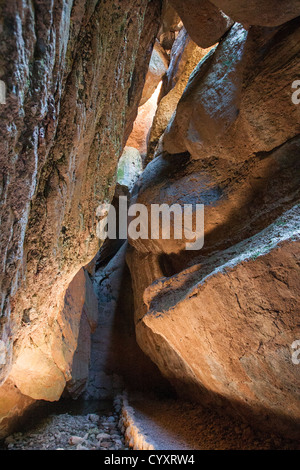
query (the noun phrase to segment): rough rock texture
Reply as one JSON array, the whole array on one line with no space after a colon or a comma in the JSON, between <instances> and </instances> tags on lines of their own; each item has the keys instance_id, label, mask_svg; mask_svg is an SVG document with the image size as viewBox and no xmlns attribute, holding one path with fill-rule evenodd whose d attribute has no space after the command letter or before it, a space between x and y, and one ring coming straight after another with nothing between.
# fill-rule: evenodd
<instances>
[{"instance_id":1,"label":"rough rock texture","mask_svg":"<svg viewBox=\"0 0 300 470\"><path fill-rule=\"evenodd\" d=\"M95 413L90 413L86 415L73 415L68 413L52 415L45 419L27 432L17 432L8 436L5 440L5 448L10 451L17 450L65 450L69 451L104 450L123 450L128 448L118 427L118 414L110 412L108 416L104 415L100 416Z\"/></svg>"},{"instance_id":2,"label":"rough rock texture","mask_svg":"<svg viewBox=\"0 0 300 470\"><path fill-rule=\"evenodd\" d=\"M300 141L298 136L268 154L253 155L245 162L240 162L233 165L231 161L207 157L205 161L191 160L188 154L169 155L165 154L158 156L147 166L138 182L138 194L134 201L143 204L148 208L149 220L149 238L151 233L151 204L180 204L183 214L184 204L192 204L195 218L195 203L204 204L205 222L204 227L205 243L202 252L186 252L186 238L174 239L172 229L170 239L144 239L130 240L130 243L143 253L162 254L178 253L178 259L174 256L170 258L171 270L178 270L189 258L193 259L203 252L207 253L214 249L225 247L246 237L265 227L288 207L297 202L299 198L299 149ZM176 220L171 218L171 228Z\"/></svg>"},{"instance_id":3,"label":"rough rock texture","mask_svg":"<svg viewBox=\"0 0 300 470\"><path fill-rule=\"evenodd\" d=\"M117 174L117 184L127 186L128 189L131 190L142 171L142 161L141 156L139 150L133 147L127 146L124 149L122 154L118 163Z\"/></svg>"},{"instance_id":4,"label":"rough rock texture","mask_svg":"<svg viewBox=\"0 0 300 470\"><path fill-rule=\"evenodd\" d=\"M299 137L298 107L292 102L292 84L299 72L299 18L274 28L253 27L248 31L240 24L235 23L216 47L210 51L193 72L159 145L158 156L148 164L139 181L132 202L146 204L149 214L151 204L205 204L204 246L201 251L187 252L184 239L163 239L162 232L157 239L130 239L131 248L127 254L134 294L136 331L138 343L182 395L201 403L221 405L230 412L241 414L254 424L271 428L287 436L298 437L300 430L299 368L292 361L292 344L299 336ZM151 219L147 225L150 233Z\"/></svg>"},{"instance_id":5,"label":"rough rock texture","mask_svg":"<svg viewBox=\"0 0 300 470\"><path fill-rule=\"evenodd\" d=\"M13 428L18 425L18 419L24 415L24 410L28 410L32 408L35 404L35 400L27 396L24 396L17 388L11 380L7 380L0 390L0 410L1 414L0 423L0 440L15 429Z\"/></svg>"},{"instance_id":6,"label":"rough rock texture","mask_svg":"<svg viewBox=\"0 0 300 470\"><path fill-rule=\"evenodd\" d=\"M216 402L220 404L226 399L233 409L262 424L271 426L287 435L298 437L300 428L299 401L300 370L291 361L291 345L299 335L299 261L299 205L261 233L207 259L200 264L171 277L158 279L144 292L143 299L148 311L137 323L137 338L140 345L183 396L199 400L202 404Z\"/></svg>"},{"instance_id":7,"label":"rough rock texture","mask_svg":"<svg viewBox=\"0 0 300 470\"><path fill-rule=\"evenodd\" d=\"M267 26L271 27L280 25L300 15L300 0L285 0L283 3L276 0L247 0L247 2L242 2L239 0L210 0L214 4L234 20L248 26L252 25Z\"/></svg>"},{"instance_id":8,"label":"rough rock texture","mask_svg":"<svg viewBox=\"0 0 300 470\"><path fill-rule=\"evenodd\" d=\"M156 40L151 57L149 68L148 73L147 71L146 79L141 99L139 106L143 106L151 97L165 74L168 68L169 64L169 60L164 50L160 44L158 40Z\"/></svg>"},{"instance_id":9,"label":"rough rock texture","mask_svg":"<svg viewBox=\"0 0 300 470\"><path fill-rule=\"evenodd\" d=\"M175 41L171 53L170 65L164 79L161 93L162 97L159 102L153 121L149 137L146 162L151 161L153 157L160 138L164 132L176 109L179 101L187 84L191 74L200 61L211 49L203 49L196 45L191 39L183 27Z\"/></svg>"},{"instance_id":10,"label":"rough rock texture","mask_svg":"<svg viewBox=\"0 0 300 470\"><path fill-rule=\"evenodd\" d=\"M198 404L176 399L159 399L152 396L131 393L122 397L123 406L120 422L128 445L135 450L147 450L151 449L160 450L235 450L271 450L280 449L299 450L299 442L281 438L272 432L267 434L264 430L259 431L251 427L238 416L232 417L227 416L215 407L206 409ZM178 455L178 460L183 456Z\"/></svg>"},{"instance_id":11,"label":"rough rock texture","mask_svg":"<svg viewBox=\"0 0 300 470\"><path fill-rule=\"evenodd\" d=\"M44 339L49 335L48 325L42 325L37 321L31 321L30 342L23 341L18 355L12 367L10 376L18 388L24 395L37 399L42 399L51 401L59 399L67 381L70 392L74 389L74 396L76 396L76 390L82 387L87 379L87 375L90 352L90 340L91 332L96 328L97 312L97 301L88 275L82 268L69 285L65 296L64 307L57 317L57 321L52 325L52 329L49 347L51 352L51 356L47 355L47 346Z\"/></svg>"},{"instance_id":12,"label":"rough rock texture","mask_svg":"<svg viewBox=\"0 0 300 470\"><path fill-rule=\"evenodd\" d=\"M244 159L255 152L268 152L298 134L300 130L297 107L291 101L291 86L299 71L299 41L300 35L299 20L298 19L279 28L262 28L254 27L248 32L238 24L234 25L226 37L214 52L210 52L194 72L178 106L174 119L170 122L164 137L164 149L170 153L179 153L187 150L196 158L204 158L213 155L234 160ZM282 66L283 61L287 66Z\"/></svg>"},{"instance_id":13,"label":"rough rock texture","mask_svg":"<svg viewBox=\"0 0 300 470\"><path fill-rule=\"evenodd\" d=\"M212 3L207 0L170 0L171 5L173 6L179 15L185 27L193 41L202 48L207 48L217 43L234 22L231 19Z\"/></svg>"},{"instance_id":14,"label":"rough rock texture","mask_svg":"<svg viewBox=\"0 0 300 470\"><path fill-rule=\"evenodd\" d=\"M28 318L24 318L24 322L36 324L31 329L31 343L24 341L20 352L12 368L9 378L0 389L0 437L4 435L17 423L17 419L38 400L42 399L50 401L58 399L65 388L73 398L77 398L84 388L88 378L91 343L91 335L96 327L98 304L87 270L81 269L70 284L65 295L64 307L57 318L57 322L53 326L51 338L51 356L45 355L45 337L50 334L47 326Z\"/></svg>"},{"instance_id":15,"label":"rough rock texture","mask_svg":"<svg viewBox=\"0 0 300 470\"><path fill-rule=\"evenodd\" d=\"M169 31L173 32L177 31L181 22L180 18L178 14L174 8L172 6L170 0L164 0L162 10L162 19L160 32L165 33L169 32Z\"/></svg>"},{"instance_id":16,"label":"rough rock texture","mask_svg":"<svg viewBox=\"0 0 300 470\"><path fill-rule=\"evenodd\" d=\"M18 365L14 372L22 389L21 374L26 380L26 358L31 360L31 369L35 363L40 374L37 391L33 390L34 383L24 389L36 398L48 396L47 390L49 375L43 376L44 365L58 385L55 392L49 392L50 399L57 399L65 381L70 379L63 365L57 363L53 356L54 332L60 331L61 312L66 288L79 269L93 258L99 247L99 241L95 235L97 206L105 199L111 199L114 193L116 166L124 144L130 132L141 96L146 72L159 25L160 1L152 0L95 2L91 0L76 2L67 0L60 2L6 2L1 4L1 41L3 54L0 62L1 77L7 85L7 105L1 105L1 245L0 249L1 269L1 383L8 377L13 362ZM34 348L37 331L44 331L44 338L39 334L40 349Z\"/></svg>"},{"instance_id":17,"label":"rough rock texture","mask_svg":"<svg viewBox=\"0 0 300 470\"><path fill-rule=\"evenodd\" d=\"M126 264L125 259L128 244L124 244L108 264L98 269L94 277L94 283L98 298L99 304L97 328L92 337L92 349L88 383L84 395L86 399L98 399L111 398L122 391L124 386L139 390L159 390L169 389L168 385L159 372L157 368L141 350L136 342L135 333L133 298L130 273Z\"/></svg>"},{"instance_id":18,"label":"rough rock texture","mask_svg":"<svg viewBox=\"0 0 300 470\"><path fill-rule=\"evenodd\" d=\"M157 109L157 105L158 99L161 89L161 83L160 83L151 97L145 104L139 107L138 114L133 126L133 129L126 144L127 147L133 147L138 150L144 160L146 156L147 152L147 147L148 135L153 123L153 119Z\"/></svg>"}]
</instances>

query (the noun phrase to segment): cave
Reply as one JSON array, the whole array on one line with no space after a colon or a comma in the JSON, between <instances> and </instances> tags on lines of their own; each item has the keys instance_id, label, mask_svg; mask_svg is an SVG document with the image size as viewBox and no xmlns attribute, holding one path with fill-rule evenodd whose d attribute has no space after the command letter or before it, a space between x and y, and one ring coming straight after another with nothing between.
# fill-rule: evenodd
<instances>
[{"instance_id":1,"label":"cave","mask_svg":"<svg viewBox=\"0 0 300 470\"><path fill-rule=\"evenodd\" d=\"M18 0L0 3L0 166L1 228L0 251L1 268L0 359L0 450L97 450L112 454L107 463L122 463L122 451L151 451L153 465L157 451L246 450L300 450L300 0L251 0L244 2L233 0Z\"/></svg>"}]
</instances>

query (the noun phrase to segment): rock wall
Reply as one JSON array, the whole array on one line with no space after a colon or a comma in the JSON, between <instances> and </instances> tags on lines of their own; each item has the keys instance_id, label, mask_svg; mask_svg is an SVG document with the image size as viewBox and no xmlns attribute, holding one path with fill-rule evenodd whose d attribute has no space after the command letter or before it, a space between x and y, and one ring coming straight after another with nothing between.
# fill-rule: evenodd
<instances>
[{"instance_id":1,"label":"rock wall","mask_svg":"<svg viewBox=\"0 0 300 470\"><path fill-rule=\"evenodd\" d=\"M164 239L162 232L156 240L146 239L129 240L131 247L126 255L134 290L136 332L139 345L158 366L163 375L173 384L180 395L203 404L215 404L232 413L238 413L257 426L272 428L286 436L298 437L300 432L300 369L292 360L292 343L300 337L299 322L299 174L299 109L292 99L292 84L300 74L299 59L299 2L287 1L284 12L276 2L247 2L247 7L235 1L212 1L188 0L180 3L174 0L170 3L177 10L190 37L200 47L213 46L190 74L178 101L173 88L161 99L150 136L147 159L149 163L141 177L134 202L145 204L150 212L150 204L193 204L195 221L195 204L205 204L204 247L199 251L186 251L186 240ZM169 101L172 111L162 106ZM262 9L262 16L257 15L257 8ZM170 223L174 229L175 216ZM209 35L204 29L209 24Z\"/></svg>"},{"instance_id":2,"label":"rock wall","mask_svg":"<svg viewBox=\"0 0 300 470\"><path fill-rule=\"evenodd\" d=\"M6 394L7 384L16 381L17 389L28 398L57 400L67 381L71 380L69 368L56 355L56 332L68 336L69 325L61 315L66 289L78 271L94 257L99 248L99 241L96 236L96 209L99 204L113 197L115 187L117 162L132 127L141 97L146 73L160 22L160 0L117 1L99 2L92 0L77 3L71 0L22 2L1 2L1 20L0 37L3 53L0 64L0 75L7 87L6 104L0 105L1 211L0 279L1 287L0 380L4 387L0 394ZM75 341L67 346L69 364L77 346ZM37 388L26 368L35 369L39 377ZM75 329L79 327L81 317L74 315ZM30 358L24 353L30 349Z\"/></svg>"}]
</instances>

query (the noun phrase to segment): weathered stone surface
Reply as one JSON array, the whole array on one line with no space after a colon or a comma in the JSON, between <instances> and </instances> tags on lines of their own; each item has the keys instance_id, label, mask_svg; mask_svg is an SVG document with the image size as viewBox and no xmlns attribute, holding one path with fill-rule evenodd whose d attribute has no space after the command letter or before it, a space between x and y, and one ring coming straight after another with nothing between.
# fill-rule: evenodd
<instances>
[{"instance_id":1,"label":"weathered stone surface","mask_svg":"<svg viewBox=\"0 0 300 470\"><path fill-rule=\"evenodd\" d=\"M150 130L153 123L153 119L157 109L157 103L161 88L161 84L159 84L152 96L144 105L139 107L138 114L133 126L133 129L126 144L127 147L133 147L138 150L144 160L147 152L147 147L148 135Z\"/></svg>"},{"instance_id":2,"label":"weathered stone surface","mask_svg":"<svg viewBox=\"0 0 300 470\"><path fill-rule=\"evenodd\" d=\"M235 21L243 24L247 26L253 25L266 26L271 27L280 25L293 19L300 15L300 4L299 0L287 0L284 2L279 2L275 0L249 0L246 2L242 2L238 0L211 0L211 2L217 6Z\"/></svg>"},{"instance_id":3,"label":"weathered stone surface","mask_svg":"<svg viewBox=\"0 0 300 470\"><path fill-rule=\"evenodd\" d=\"M143 92L145 83L145 77L149 69L149 65L159 28L161 24L161 0L150 0L146 5L146 11L143 20L143 27L141 33L137 55L135 61L135 67L131 78L130 87L128 90L128 107L126 113L125 128L123 142L123 147L125 146L129 136L132 131L133 124L136 118ZM137 22L140 20L138 16L134 16Z\"/></svg>"},{"instance_id":4,"label":"weathered stone surface","mask_svg":"<svg viewBox=\"0 0 300 470\"><path fill-rule=\"evenodd\" d=\"M178 30L179 28L179 24L181 23L181 19L176 11L172 6L170 1L168 0L164 0L162 9L161 32L163 33L170 32L168 31L174 32Z\"/></svg>"},{"instance_id":5,"label":"weathered stone surface","mask_svg":"<svg viewBox=\"0 0 300 470\"><path fill-rule=\"evenodd\" d=\"M200 48L192 41L184 28L180 32L172 48L170 65L164 80L161 94L164 95L159 102L153 121L149 137L146 163L151 161L160 138L164 132L173 115L176 110L179 101L188 82L190 76L194 69L202 58L210 51L210 48L206 49Z\"/></svg>"},{"instance_id":6,"label":"weathered stone surface","mask_svg":"<svg viewBox=\"0 0 300 470\"><path fill-rule=\"evenodd\" d=\"M130 191L136 182L142 171L142 161L140 153L138 149L130 146L126 146L122 154L118 163L117 174L117 181L120 185L127 186Z\"/></svg>"},{"instance_id":7,"label":"weathered stone surface","mask_svg":"<svg viewBox=\"0 0 300 470\"><path fill-rule=\"evenodd\" d=\"M152 53L148 71L147 74L142 96L139 106L143 106L151 97L165 74L168 68L169 60L164 50L160 44L157 39Z\"/></svg>"},{"instance_id":8,"label":"weathered stone surface","mask_svg":"<svg viewBox=\"0 0 300 470\"><path fill-rule=\"evenodd\" d=\"M147 205L149 215L151 204L205 204L204 248L199 252L186 252L184 239L149 239L129 240L132 247L127 256L133 282L136 329L139 345L158 366L182 396L207 404L217 403L252 420L254 424L272 427L287 436L299 436L299 373L292 361L291 345L299 335L299 269L297 260L299 249L299 131L298 108L292 101L292 84L299 68L299 19L275 28L252 27L248 33L240 24L235 24L219 45L202 60L192 75L160 144L161 154L148 164L139 182L139 189L133 201Z\"/></svg>"},{"instance_id":9,"label":"weathered stone surface","mask_svg":"<svg viewBox=\"0 0 300 470\"><path fill-rule=\"evenodd\" d=\"M1 244L0 248L1 270L1 333L0 337L1 383L8 376L13 363L18 387L36 398L57 399L66 379L64 366L60 369L53 360L53 331L62 319L61 314L65 292L75 274L94 257L99 248L99 241L96 236L96 209L100 203L113 197L116 178L116 165L136 114L153 45L159 25L160 0L152 0L95 2L88 0L84 2L65 1L48 3L15 2L1 3L1 42L3 46L0 66L1 78L7 85L6 105L0 105L1 159Z\"/></svg>"},{"instance_id":10,"label":"weathered stone surface","mask_svg":"<svg viewBox=\"0 0 300 470\"><path fill-rule=\"evenodd\" d=\"M26 396L22 395L16 386L12 381L8 379L0 388L0 440L13 430L15 425L17 425L18 419L23 416L25 411L29 409L36 401Z\"/></svg>"},{"instance_id":11,"label":"weathered stone surface","mask_svg":"<svg viewBox=\"0 0 300 470\"><path fill-rule=\"evenodd\" d=\"M199 265L171 277L158 279L144 293L143 300L149 310L136 325L138 341L142 348L159 367L163 374L174 384L181 395L198 400L202 403L229 403L232 408L248 417L255 417L255 421L295 437L299 434L300 419L299 408L300 369L292 362L292 344L299 335L299 268L297 260L299 253L299 213L299 204L286 213L272 225L255 236L209 258Z\"/></svg>"},{"instance_id":12,"label":"weathered stone surface","mask_svg":"<svg viewBox=\"0 0 300 470\"><path fill-rule=\"evenodd\" d=\"M254 152L268 152L298 134L300 130L298 115L298 109L291 100L291 86L299 71L299 20L275 29L254 27L248 32L238 24L234 25L224 41L218 46L215 52L211 51L195 70L179 103L177 110L164 135L164 149L170 153L190 152L194 158L206 158L213 155L235 161L245 159ZM286 65L283 69L281 65L283 61Z\"/></svg>"},{"instance_id":13,"label":"weathered stone surface","mask_svg":"<svg viewBox=\"0 0 300 470\"><path fill-rule=\"evenodd\" d=\"M70 284L65 296L65 304L60 314L56 317L56 321L52 323L50 332L47 324L42 325L36 320L31 319L31 322L36 325L31 327L30 342L25 338L17 352L10 376L22 394L35 399L42 399L50 401L58 400L67 383L70 392L79 390L83 387L88 376L90 349L90 336L96 326L97 314L97 300L93 291L91 282L87 273L82 268Z\"/></svg>"},{"instance_id":14,"label":"weathered stone surface","mask_svg":"<svg viewBox=\"0 0 300 470\"><path fill-rule=\"evenodd\" d=\"M185 253L185 257L197 257L197 251L188 254L186 250L187 239L183 237L177 240L173 237L174 218L171 217L171 239L163 239L162 234L156 239L151 239L151 205L156 204L180 205L183 215L184 209L184 204L192 204L195 212L195 204L204 204L205 221L204 232L204 249L206 253L210 250L236 242L254 233L259 229L263 228L287 207L298 200L300 177L298 156L300 142L298 136L271 152L250 156L246 162L239 162L234 165L226 159L217 159L213 157L207 157L205 161L190 159L188 154L169 155L165 154L158 156L148 164L138 182L139 190L137 197L131 201L146 205L148 212L148 229L149 239L130 240L131 244L142 253ZM174 256L169 258L172 265L175 261Z\"/></svg>"},{"instance_id":15,"label":"weathered stone surface","mask_svg":"<svg viewBox=\"0 0 300 470\"><path fill-rule=\"evenodd\" d=\"M234 22L231 19L211 2L207 0L170 0L171 5L173 6L181 18L186 29L193 41L200 47L205 48L209 47L217 43Z\"/></svg>"}]
</instances>

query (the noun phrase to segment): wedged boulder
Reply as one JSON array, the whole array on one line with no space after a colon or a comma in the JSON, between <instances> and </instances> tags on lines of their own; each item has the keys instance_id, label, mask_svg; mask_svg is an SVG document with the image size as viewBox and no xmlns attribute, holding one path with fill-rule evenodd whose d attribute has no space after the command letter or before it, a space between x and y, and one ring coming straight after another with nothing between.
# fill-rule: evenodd
<instances>
[{"instance_id":1,"label":"wedged boulder","mask_svg":"<svg viewBox=\"0 0 300 470\"><path fill-rule=\"evenodd\" d=\"M151 57L151 58L142 95L139 106L143 106L151 97L165 74L167 71L169 64L169 59L164 49L160 44L158 40L156 40Z\"/></svg>"},{"instance_id":2,"label":"wedged boulder","mask_svg":"<svg viewBox=\"0 0 300 470\"><path fill-rule=\"evenodd\" d=\"M253 421L256 426L261 425L295 438L299 436L300 422L299 394L300 378L300 369L292 360L292 344L300 337L299 322L300 276L298 262L300 251L300 234L299 230L300 212L298 204L260 233L206 259L202 263L170 277L158 279L144 292L143 299L148 311L136 325L137 339L141 347L158 366L162 372L177 389L179 394L192 400L208 404L221 404Z\"/></svg>"},{"instance_id":3,"label":"wedged boulder","mask_svg":"<svg viewBox=\"0 0 300 470\"><path fill-rule=\"evenodd\" d=\"M130 190L132 189L142 171L142 161L141 156L139 150L133 147L126 146L118 163L117 174L117 183L122 186L126 186Z\"/></svg>"},{"instance_id":4,"label":"wedged boulder","mask_svg":"<svg viewBox=\"0 0 300 470\"><path fill-rule=\"evenodd\" d=\"M194 69L202 58L210 51L210 48L203 49L196 45L191 39L184 28L180 32L172 48L170 64L169 68L164 79L161 94L163 96L160 100L153 120L148 141L146 164L153 159L155 150L160 139L177 108L177 105L188 82L190 76Z\"/></svg>"},{"instance_id":5,"label":"wedged boulder","mask_svg":"<svg viewBox=\"0 0 300 470\"><path fill-rule=\"evenodd\" d=\"M4 383L0 389L0 437L4 437L18 424L18 420L23 417L24 413L40 400L55 401L59 399L65 388L73 398L77 398L83 391L88 377L91 343L91 336L96 327L98 311L98 303L88 273L82 268L71 283L65 295L63 309L48 329L46 324L39 323L32 312L28 312L28 316L22 318L25 324L20 337L15 347L15 358L9 378ZM28 328L31 323L32 328Z\"/></svg>"},{"instance_id":6,"label":"wedged boulder","mask_svg":"<svg viewBox=\"0 0 300 470\"><path fill-rule=\"evenodd\" d=\"M66 290L78 271L92 260L100 248L100 242L96 235L97 220L96 209L105 200L111 200L114 194L117 164L135 119L153 46L159 27L161 7L161 0L124 0L117 6L114 1L99 2L81 1L76 3L63 0L51 2L1 2L1 23L0 34L3 47L1 58L1 78L6 84L6 104L0 106L1 213L0 272L1 302L0 347L0 384L6 383L16 358L15 377L22 389L36 398L57 398L65 380L69 380L57 366L52 355L53 326L63 321L61 316ZM36 385L28 383L29 377L37 377ZM35 344L39 346L41 356L37 356Z\"/></svg>"},{"instance_id":7,"label":"wedged boulder","mask_svg":"<svg viewBox=\"0 0 300 470\"><path fill-rule=\"evenodd\" d=\"M180 26L178 25L181 23L181 19L176 11L172 6L170 0L164 0L162 9L161 22L161 28L160 32L165 33L171 31L169 32L174 32L179 30Z\"/></svg>"},{"instance_id":8,"label":"wedged boulder","mask_svg":"<svg viewBox=\"0 0 300 470\"><path fill-rule=\"evenodd\" d=\"M254 27L248 32L239 24L235 24L222 42L202 60L192 75L169 125L164 135L164 149L171 154L189 151L194 158L205 158L214 155L235 161L247 159L251 154L271 150L298 134L300 130L297 107L292 101L292 84L299 72L299 63L295 56L299 53L300 35L299 24L300 20L297 19L286 25L274 29ZM285 67L281 67L284 61Z\"/></svg>"},{"instance_id":9,"label":"wedged boulder","mask_svg":"<svg viewBox=\"0 0 300 470\"><path fill-rule=\"evenodd\" d=\"M300 4L299 0L287 0L283 2L275 0L247 0L247 2L242 2L239 0L212 0L210 1L223 11L235 21L243 24L247 26L254 25L272 27L280 25L293 19L300 15Z\"/></svg>"},{"instance_id":10,"label":"wedged boulder","mask_svg":"<svg viewBox=\"0 0 300 470\"><path fill-rule=\"evenodd\" d=\"M211 2L207 0L170 0L171 5L175 8L192 40L199 46L203 48L207 48L217 43L230 27L232 26L233 22L230 18Z\"/></svg>"}]
</instances>

